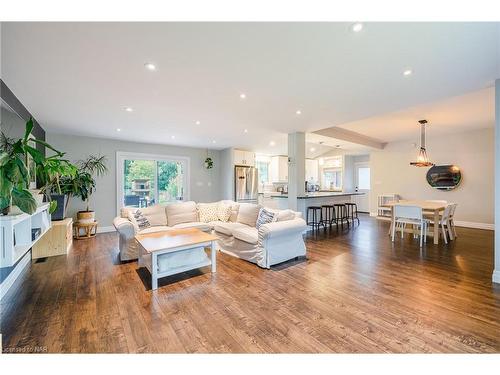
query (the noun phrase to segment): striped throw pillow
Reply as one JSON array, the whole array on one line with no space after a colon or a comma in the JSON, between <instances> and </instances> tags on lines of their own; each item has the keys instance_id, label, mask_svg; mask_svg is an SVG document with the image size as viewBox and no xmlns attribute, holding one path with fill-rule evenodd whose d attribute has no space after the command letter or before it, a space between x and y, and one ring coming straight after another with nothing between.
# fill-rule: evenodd
<instances>
[{"instance_id":1,"label":"striped throw pillow","mask_svg":"<svg viewBox=\"0 0 500 375\"><path fill-rule=\"evenodd\" d=\"M137 210L133 215L135 222L136 222L139 229L140 230L146 229L147 228L151 226L151 225L149 221L140 210Z\"/></svg>"},{"instance_id":2,"label":"striped throw pillow","mask_svg":"<svg viewBox=\"0 0 500 375\"><path fill-rule=\"evenodd\" d=\"M256 224L256 228L259 229L261 225L263 225L275 221L275 213L270 211L265 208L261 208L259 212L259 213Z\"/></svg>"}]
</instances>

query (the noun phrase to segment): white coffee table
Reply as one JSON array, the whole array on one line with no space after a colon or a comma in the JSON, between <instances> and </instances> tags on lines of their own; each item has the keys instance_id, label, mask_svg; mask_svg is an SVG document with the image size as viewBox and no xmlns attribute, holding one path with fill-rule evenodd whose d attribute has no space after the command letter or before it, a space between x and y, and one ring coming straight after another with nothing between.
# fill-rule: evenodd
<instances>
[{"instance_id":1,"label":"white coffee table","mask_svg":"<svg viewBox=\"0 0 500 375\"><path fill-rule=\"evenodd\" d=\"M139 244L139 267L145 266L150 271L151 275L152 290L158 289L158 279L164 277L194 269L211 265L211 272L216 273L216 249L215 244L217 237L211 234L207 233L195 228L177 229L145 234L138 234L135 237ZM210 258L198 263L178 267L160 272L158 265L158 257L164 254L191 250L200 247L211 247L211 254Z\"/></svg>"}]
</instances>

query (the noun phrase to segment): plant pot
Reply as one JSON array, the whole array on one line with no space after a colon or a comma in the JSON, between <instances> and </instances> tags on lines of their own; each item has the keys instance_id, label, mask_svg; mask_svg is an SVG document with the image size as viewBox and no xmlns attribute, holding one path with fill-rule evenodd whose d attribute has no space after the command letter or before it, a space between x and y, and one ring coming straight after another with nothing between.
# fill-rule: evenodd
<instances>
[{"instance_id":1,"label":"plant pot","mask_svg":"<svg viewBox=\"0 0 500 375\"><path fill-rule=\"evenodd\" d=\"M38 207L39 206L42 205L44 200L44 195L40 193L42 191L38 189L30 189L30 191L36 202Z\"/></svg>"},{"instance_id":2,"label":"plant pot","mask_svg":"<svg viewBox=\"0 0 500 375\"><path fill-rule=\"evenodd\" d=\"M95 212L93 211L79 211L77 214L77 221L81 223L93 223L95 220Z\"/></svg>"},{"instance_id":3,"label":"plant pot","mask_svg":"<svg viewBox=\"0 0 500 375\"><path fill-rule=\"evenodd\" d=\"M64 219L66 215L66 207L67 195L57 194L52 194L51 197L52 201L56 201L57 202L57 206L56 210L52 213L51 218L54 221L59 221Z\"/></svg>"}]
</instances>

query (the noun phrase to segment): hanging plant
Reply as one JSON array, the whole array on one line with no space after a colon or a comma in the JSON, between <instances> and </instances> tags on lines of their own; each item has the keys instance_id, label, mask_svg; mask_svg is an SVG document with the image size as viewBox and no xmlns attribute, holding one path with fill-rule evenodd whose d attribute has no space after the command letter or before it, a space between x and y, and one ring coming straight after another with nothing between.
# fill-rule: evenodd
<instances>
[{"instance_id":1,"label":"hanging plant","mask_svg":"<svg viewBox=\"0 0 500 375\"><path fill-rule=\"evenodd\" d=\"M212 169L214 165L214 163L211 157L207 157L205 160L204 165L205 163L205 168L208 169Z\"/></svg>"}]
</instances>

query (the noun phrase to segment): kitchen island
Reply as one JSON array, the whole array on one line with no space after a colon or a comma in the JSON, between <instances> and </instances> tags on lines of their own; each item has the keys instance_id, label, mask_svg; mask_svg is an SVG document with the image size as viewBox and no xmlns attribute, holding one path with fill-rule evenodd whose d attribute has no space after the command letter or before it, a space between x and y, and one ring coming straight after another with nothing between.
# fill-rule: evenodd
<instances>
[{"instance_id":1,"label":"kitchen island","mask_svg":"<svg viewBox=\"0 0 500 375\"><path fill-rule=\"evenodd\" d=\"M366 193L354 192L329 192L310 192L298 197L297 198L297 211L302 212L304 220L305 218L306 220L307 208L311 206L319 206L327 204L346 203L353 202L353 197L359 195L363 195ZM279 209L284 209L288 208L288 195L284 194L274 193L269 196L276 202Z\"/></svg>"}]
</instances>

